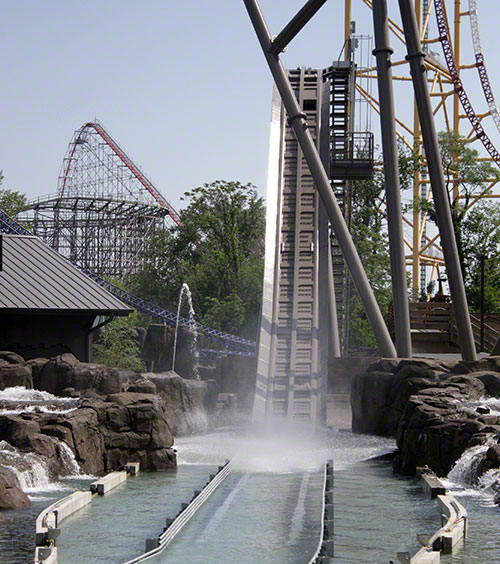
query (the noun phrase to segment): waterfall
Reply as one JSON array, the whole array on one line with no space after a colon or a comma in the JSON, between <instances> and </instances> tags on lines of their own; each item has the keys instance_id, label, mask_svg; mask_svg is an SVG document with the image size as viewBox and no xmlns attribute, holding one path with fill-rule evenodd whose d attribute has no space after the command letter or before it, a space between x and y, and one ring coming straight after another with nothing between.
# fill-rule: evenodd
<instances>
[{"instance_id":1,"label":"waterfall","mask_svg":"<svg viewBox=\"0 0 500 564\"><path fill-rule=\"evenodd\" d=\"M82 476L82 472L80 467L75 457L73 452L65 442L61 441L58 445L59 458L63 461L64 469L65 470L64 474L71 477Z\"/></svg>"},{"instance_id":2,"label":"waterfall","mask_svg":"<svg viewBox=\"0 0 500 564\"><path fill-rule=\"evenodd\" d=\"M27 493L50 489L50 477L47 463L43 458L31 453L23 453L3 440L0 443L0 464L14 473L17 477L22 490Z\"/></svg>"},{"instance_id":3,"label":"waterfall","mask_svg":"<svg viewBox=\"0 0 500 564\"><path fill-rule=\"evenodd\" d=\"M474 484L476 480L477 472L478 467L484 455L490 446L487 444L471 447L465 451L452 468L447 477L450 481L463 486L469 486Z\"/></svg>"},{"instance_id":4,"label":"waterfall","mask_svg":"<svg viewBox=\"0 0 500 564\"><path fill-rule=\"evenodd\" d=\"M194 310L192 302L192 295L189 286L185 283L183 283L180 291L178 304L176 325L174 337L174 342L172 364L172 371L175 371L175 366L177 343L179 324L180 314L183 296L186 295L189 311L188 326L193 336L193 339L190 346L191 352L193 359L193 371L195 379L199 380L198 366L199 362L199 353L197 347L197 342L198 336Z\"/></svg>"},{"instance_id":5,"label":"waterfall","mask_svg":"<svg viewBox=\"0 0 500 564\"><path fill-rule=\"evenodd\" d=\"M72 398L61 398L44 391L28 389L22 386L13 386L0 391L0 415L18 415L24 413L35 412L53 414L61 414L68 413L78 407L79 400Z\"/></svg>"},{"instance_id":6,"label":"waterfall","mask_svg":"<svg viewBox=\"0 0 500 564\"><path fill-rule=\"evenodd\" d=\"M458 460L449 473L446 480L444 482L447 488L455 490L458 486L458 490L453 493L457 495L469 495L483 497L487 505L491 505L493 499L500 491L500 469L491 469L480 475L480 466L490 446L497 443L494 438L491 438L484 444L472 447L466 450Z\"/></svg>"},{"instance_id":7,"label":"waterfall","mask_svg":"<svg viewBox=\"0 0 500 564\"><path fill-rule=\"evenodd\" d=\"M26 453L19 450L2 439L0 442L0 465L12 471L16 476L19 482L21 489L26 493L34 493L42 491L58 490L62 487L51 479L49 466L46 460L42 457L34 453ZM78 464L72 451L67 444L62 441L57 444L59 459L61 462L61 468L60 475L67 478L89 478L82 473Z\"/></svg>"}]
</instances>

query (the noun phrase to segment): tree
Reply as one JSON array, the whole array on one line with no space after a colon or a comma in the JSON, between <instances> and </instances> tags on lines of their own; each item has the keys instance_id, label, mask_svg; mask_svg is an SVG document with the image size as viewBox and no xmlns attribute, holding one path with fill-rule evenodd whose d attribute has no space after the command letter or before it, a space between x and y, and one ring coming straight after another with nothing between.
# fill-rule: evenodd
<instances>
[{"instance_id":1,"label":"tree","mask_svg":"<svg viewBox=\"0 0 500 564\"><path fill-rule=\"evenodd\" d=\"M19 213L27 208L27 200L26 195L16 191L12 191L8 189L0 188L0 209L7 213L9 216L14 217ZM2 185L4 177L2 171L0 171L0 186Z\"/></svg>"},{"instance_id":2,"label":"tree","mask_svg":"<svg viewBox=\"0 0 500 564\"><path fill-rule=\"evenodd\" d=\"M461 223L462 245L464 256L464 280L470 311L479 312L480 308L480 267L481 257L484 257L485 265L485 301L484 305L485 311L491 313L500 311L500 256L498 251L500 244L500 204L489 204L481 203L473 207Z\"/></svg>"},{"instance_id":3,"label":"tree","mask_svg":"<svg viewBox=\"0 0 500 564\"><path fill-rule=\"evenodd\" d=\"M180 214L182 226L163 231L150 241L147 264L142 271L129 280L135 292L176 311L179 289L185 281L192 291L194 308L199 321L220 330L237 333L254 338L259 317L262 285L264 242L264 205L253 185L236 182L216 181L186 192L183 199L189 204Z\"/></svg>"},{"instance_id":4,"label":"tree","mask_svg":"<svg viewBox=\"0 0 500 564\"><path fill-rule=\"evenodd\" d=\"M96 341L93 345L93 358L94 362L117 368L120 370L132 370L139 372L144 371L144 366L140 354L140 348L137 331L137 327L141 325L137 312L134 312L127 317L118 317L100 329L99 335Z\"/></svg>"},{"instance_id":5,"label":"tree","mask_svg":"<svg viewBox=\"0 0 500 564\"><path fill-rule=\"evenodd\" d=\"M352 203L351 234L362 263L382 313L387 313L392 299L392 287L388 235L385 217L381 211L385 182L383 170L377 168L372 179L360 181L354 181L352 185ZM360 300L351 282L349 305L349 347L376 347L376 341ZM401 143L398 147L398 155L400 175L400 183L402 191L410 188L415 170L420 166L420 160Z\"/></svg>"},{"instance_id":6,"label":"tree","mask_svg":"<svg viewBox=\"0 0 500 564\"><path fill-rule=\"evenodd\" d=\"M491 192L490 185L495 181L500 179L500 170L489 162L479 160L479 152L468 145L468 139L454 132L444 131L438 134L441 157L446 186L459 258L463 274L466 276L466 256L465 249L468 243L464 238L464 223L470 210L476 201L480 200L480 196L486 195ZM427 212L429 219L437 225L437 219L434 204L423 199L415 205ZM459 198L454 197L454 187L457 183L459 188Z\"/></svg>"}]
</instances>

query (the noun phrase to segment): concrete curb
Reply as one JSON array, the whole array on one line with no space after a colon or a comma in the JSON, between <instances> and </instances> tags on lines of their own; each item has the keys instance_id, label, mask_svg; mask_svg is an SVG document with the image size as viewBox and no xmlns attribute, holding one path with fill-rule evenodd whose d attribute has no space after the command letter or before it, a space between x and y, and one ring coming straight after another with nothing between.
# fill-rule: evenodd
<instances>
[{"instance_id":1,"label":"concrete curb","mask_svg":"<svg viewBox=\"0 0 500 564\"><path fill-rule=\"evenodd\" d=\"M35 530L35 549L34 564L57 564L57 551L56 540L60 534L60 525L63 520L87 505L92 501L94 495L98 494L103 495L127 479L129 475L135 476L139 471L139 463L128 463L125 467L125 471L111 473L90 485L90 491L77 491L57 501L42 511L36 519Z\"/></svg>"},{"instance_id":2,"label":"concrete curb","mask_svg":"<svg viewBox=\"0 0 500 564\"><path fill-rule=\"evenodd\" d=\"M410 564L439 564L441 553L452 553L458 548L461 541L467 536L467 510L451 495L447 495L445 486L433 472L424 469L421 475L426 493L432 498L436 498L441 517L441 528L429 538L425 535L416 535L420 542L424 545L412 558L409 553L398 553L397 557L400 562Z\"/></svg>"}]
</instances>

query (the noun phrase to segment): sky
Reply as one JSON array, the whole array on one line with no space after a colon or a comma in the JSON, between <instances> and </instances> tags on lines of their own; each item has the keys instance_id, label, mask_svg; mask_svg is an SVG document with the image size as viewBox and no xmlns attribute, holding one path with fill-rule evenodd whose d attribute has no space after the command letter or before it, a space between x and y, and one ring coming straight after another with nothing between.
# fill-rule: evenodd
<instances>
[{"instance_id":1,"label":"sky","mask_svg":"<svg viewBox=\"0 0 500 564\"><path fill-rule=\"evenodd\" d=\"M85 0L60 1L2 0L0 52L2 126L0 132L0 168L5 176L3 187L27 193L29 199L55 193L61 165L74 130L96 117L175 207L183 207L180 199L185 191L217 179L252 182L265 197L272 81L242 0ZM286 66L324 67L339 56L343 42L343 0L329 0L282 57ZM478 0L481 33L490 81L500 100L500 69L496 52L500 2ZM261 7L272 33L276 34L306 0L261 0ZM361 0L353 0L353 17L357 22L357 34L372 34L371 13ZM486 108L474 71L467 71L467 89L482 111ZM411 96L402 88L396 91L397 114L408 120ZM468 21L463 21L463 63L474 62ZM396 0L388 0L390 14L399 21ZM498 146L497 134L490 122L489 129Z\"/></svg>"}]
</instances>

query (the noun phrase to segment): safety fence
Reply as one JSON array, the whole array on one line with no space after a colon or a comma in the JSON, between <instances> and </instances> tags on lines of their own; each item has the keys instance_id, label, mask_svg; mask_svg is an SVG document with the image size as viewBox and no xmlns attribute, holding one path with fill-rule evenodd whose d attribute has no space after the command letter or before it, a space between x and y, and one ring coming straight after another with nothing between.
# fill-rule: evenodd
<instances>
[{"instance_id":1,"label":"safety fence","mask_svg":"<svg viewBox=\"0 0 500 564\"><path fill-rule=\"evenodd\" d=\"M322 509L322 515L319 544L314 554L308 564L323 564L330 563L334 555L334 510L333 499L334 477L334 468L332 460L328 460L325 465L324 475Z\"/></svg>"},{"instance_id":2,"label":"safety fence","mask_svg":"<svg viewBox=\"0 0 500 564\"><path fill-rule=\"evenodd\" d=\"M166 520L166 526L163 532L157 537L146 540L146 552L139 556L123 564L136 564L147 560L162 552L195 514L198 510L230 473L232 469L230 461L226 461L225 465L219 467L218 472L212 475L205 486L201 491L195 491L192 500L188 503L182 504L181 509L175 518Z\"/></svg>"},{"instance_id":3,"label":"safety fence","mask_svg":"<svg viewBox=\"0 0 500 564\"><path fill-rule=\"evenodd\" d=\"M95 495L104 495L126 480L128 476L135 476L139 471L139 462L126 463L123 471L111 473L92 483L89 491L77 491L55 502L41 512L36 520L35 529L35 551L34 564L57 564L58 560L56 541L61 532L60 525L63 520L90 503Z\"/></svg>"}]
</instances>

